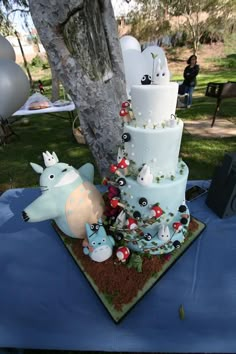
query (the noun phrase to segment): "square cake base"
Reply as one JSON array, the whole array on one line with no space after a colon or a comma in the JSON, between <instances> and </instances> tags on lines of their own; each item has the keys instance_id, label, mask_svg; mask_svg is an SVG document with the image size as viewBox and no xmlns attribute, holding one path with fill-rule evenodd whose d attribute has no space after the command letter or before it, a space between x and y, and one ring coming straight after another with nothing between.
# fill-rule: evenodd
<instances>
[{"instance_id":1,"label":"square cake base","mask_svg":"<svg viewBox=\"0 0 236 354\"><path fill-rule=\"evenodd\" d=\"M101 263L92 261L89 256L85 255L83 252L82 240L69 237L64 234L53 221L53 226L78 266L104 305L115 322L118 323L134 306L152 287L186 250L205 228L205 224L191 216L191 219L185 241L180 248L174 250L172 253L155 256L132 254L126 263L122 263L117 260L115 253L107 260Z\"/></svg>"}]
</instances>

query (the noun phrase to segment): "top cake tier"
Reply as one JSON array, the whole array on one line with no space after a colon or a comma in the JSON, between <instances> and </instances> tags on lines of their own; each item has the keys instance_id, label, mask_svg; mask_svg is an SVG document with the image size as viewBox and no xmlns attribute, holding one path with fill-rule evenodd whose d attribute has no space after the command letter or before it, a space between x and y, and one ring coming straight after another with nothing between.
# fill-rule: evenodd
<instances>
[{"instance_id":1,"label":"top cake tier","mask_svg":"<svg viewBox=\"0 0 236 354\"><path fill-rule=\"evenodd\" d=\"M140 127L145 126L149 126L158 125L165 121L171 120L171 115L175 115L177 101L178 89L178 83L174 82L169 83L164 85L136 85L132 86L131 91L131 98L133 114L135 119L135 124Z\"/></svg>"}]
</instances>

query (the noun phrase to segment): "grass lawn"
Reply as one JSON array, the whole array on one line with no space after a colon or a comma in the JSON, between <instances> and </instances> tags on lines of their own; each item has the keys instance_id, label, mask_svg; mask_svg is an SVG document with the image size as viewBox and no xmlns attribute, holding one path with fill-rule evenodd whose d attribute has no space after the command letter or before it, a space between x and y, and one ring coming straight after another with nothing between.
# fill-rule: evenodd
<instances>
[{"instance_id":1,"label":"grass lawn","mask_svg":"<svg viewBox=\"0 0 236 354\"><path fill-rule=\"evenodd\" d=\"M37 115L27 116L27 124L24 119L17 120L13 125L14 131L19 135L20 140L13 136L8 144L0 147L0 191L10 188L37 186L39 177L30 167L29 162L42 163L42 152L47 150L56 152L60 161L68 162L76 168L89 161L96 164L87 145L79 145L73 136L68 114L67 112L61 112L60 117L51 115ZM181 155L184 161L188 164L190 172L189 179L210 179L212 175L214 168L222 159L226 152L236 151L236 138L229 138L209 139L192 136L188 134L183 134L181 149ZM194 93L193 106L189 110L183 109L177 110L178 117L187 120L196 120L207 119L211 120L215 107L216 103L215 99L204 96L206 88L208 82L224 82L230 80L236 81L236 68L226 69L222 69L209 72L201 71L198 80L198 85ZM236 124L236 99L229 99L222 102L220 112L220 116L228 119ZM40 71L34 69L33 76L36 82L40 78L44 82L46 95L50 98L50 91L51 87L50 74L48 70ZM100 177L96 171L96 183L100 182ZM177 75L172 78L176 80L181 80L181 75Z\"/></svg>"}]
</instances>

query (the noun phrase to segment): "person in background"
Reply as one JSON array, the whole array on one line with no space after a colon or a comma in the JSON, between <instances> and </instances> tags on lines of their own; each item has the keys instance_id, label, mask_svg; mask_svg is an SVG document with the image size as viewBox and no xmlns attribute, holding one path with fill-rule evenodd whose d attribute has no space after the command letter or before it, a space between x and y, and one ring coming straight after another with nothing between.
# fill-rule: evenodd
<instances>
[{"instance_id":1,"label":"person in background","mask_svg":"<svg viewBox=\"0 0 236 354\"><path fill-rule=\"evenodd\" d=\"M199 66L197 63L197 56L195 55L191 55L187 61L187 65L184 70L183 76L184 76L183 86L185 87L185 92L186 96L185 103L187 108L190 108L192 104L192 97L194 89L196 85L196 78L199 72Z\"/></svg>"}]
</instances>

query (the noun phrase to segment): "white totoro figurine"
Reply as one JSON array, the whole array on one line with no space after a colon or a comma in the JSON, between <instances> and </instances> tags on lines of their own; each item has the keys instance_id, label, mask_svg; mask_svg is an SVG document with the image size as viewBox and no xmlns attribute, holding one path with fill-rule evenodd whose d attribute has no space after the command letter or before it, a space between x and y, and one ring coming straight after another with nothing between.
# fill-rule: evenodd
<instances>
[{"instance_id":1,"label":"white totoro figurine","mask_svg":"<svg viewBox=\"0 0 236 354\"><path fill-rule=\"evenodd\" d=\"M156 69L154 72L153 83L157 85L164 85L169 83L170 81L170 74L166 58L165 59L165 60L161 62L162 61L158 58L157 60Z\"/></svg>"},{"instance_id":2,"label":"white totoro figurine","mask_svg":"<svg viewBox=\"0 0 236 354\"><path fill-rule=\"evenodd\" d=\"M115 226L118 228L123 228L125 226L126 222L126 214L123 209L118 215L115 222Z\"/></svg>"},{"instance_id":3,"label":"white totoro figurine","mask_svg":"<svg viewBox=\"0 0 236 354\"><path fill-rule=\"evenodd\" d=\"M161 225L160 230L159 228L158 234L157 236L159 240L163 241L165 243L169 241L171 239L170 232L168 225L163 225L165 224Z\"/></svg>"},{"instance_id":4,"label":"white totoro figurine","mask_svg":"<svg viewBox=\"0 0 236 354\"><path fill-rule=\"evenodd\" d=\"M145 164L139 173L137 178L137 182L142 185L145 186L146 186L152 183L153 179L153 175L151 173L150 168L149 166Z\"/></svg>"}]
</instances>

